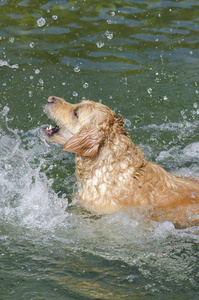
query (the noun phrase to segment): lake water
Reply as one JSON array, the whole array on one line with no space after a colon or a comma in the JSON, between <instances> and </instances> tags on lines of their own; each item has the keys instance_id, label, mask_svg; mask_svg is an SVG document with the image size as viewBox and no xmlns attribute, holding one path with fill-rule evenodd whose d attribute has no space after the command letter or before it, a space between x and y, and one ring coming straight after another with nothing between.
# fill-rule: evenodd
<instances>
[{"instance_id":1,"label":"lake water","mask_svg":"<svg viewBox=\"0 0 199 300\"><path fill-rule=\"evenodd\" d=\"M26 0L0 0L1 27L0 32L0 83L1 89L0 114L0 299L44 299L186 299L199 299L199 226L176 230L171 222L160 223L151 221L146 211L145 216L135 210L97 217L81 209L74 201L72 195L75 188L74 155L70 153L61 154L61 147L46 143L41 134L41 127L50 121L42 110L49 95L56 95L74 103L84 98L102 102L124 116L126 126L134 142L142 147L148 160L156 161L170 172L199 178L199 2L195 0L142 0L116 1L92 0L66 1L44 0L40 1Z\"/></svg>"}]
</instances>

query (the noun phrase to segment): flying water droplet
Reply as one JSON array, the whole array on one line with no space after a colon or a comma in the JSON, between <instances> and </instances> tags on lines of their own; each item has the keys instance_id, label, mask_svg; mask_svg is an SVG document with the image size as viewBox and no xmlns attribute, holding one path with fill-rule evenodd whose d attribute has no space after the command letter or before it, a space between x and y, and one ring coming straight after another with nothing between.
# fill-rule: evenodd
<instances>
[{"instance_id":1,"label":"flying water droplet","mask_svg":"<svg viewBox=\"0 0 199 300\"><path fill-rule=\"evenodd\" d=\"M113 10L110 14L111 16L115 16L115 12Z\"/></svg>"},{"instance_id":2,"label":"flying water droplet","mask_svg":"<svg viewBox=\"0 0 199 300\"><path fill-rule=\"evenodd\" d=\"M149 94L152 94L152 88L148 88L147 91Z\"/></svg>"},{"instance_id":3,"label":"flying water droplet","mask_svg":"<svg viewBox=\"0 0 199 300\"><path fill-rule=\"evenodd\" d=\"M40 72L39 68L38 70L37 68L35 71L35 74L39 74Z\"/></svg>"},{"instance_id":4,"label":"flying water droplet","mask_svg":"<svg viewBox=\"0 0 199 300\"><path fill-rule=\"evenodd\" d=\"M113 37L113 33L112 33L107 30L105 33L106 36L108 40L111 40Z\"/></svg>"},{"instance_id":5,"label":"flying water droplet","mask_svg":"<svg viewBox=\"0 0 199 300\"><path fill-rule=\"evenodd\" d=\"M75 91L71 94L75 97L79 96L77 95L79 94Z\"/></svg>"},{"instance_id":6,"label":"flying water droplet","mask_svg":"<svg viewBox=\"0 0 199 300\"><path fill-rule=\"evenodd\" d=\"M130 127L131 125L131 121L127 119L124 119L124 122L127 127Z\"/></svg>"},{"instance_id":7,"label":"flying water droplet","mask_svg":"<svg viewBox=\"0 0 199 300\"><path fill-rule=\"evenodd\" d=\"M9 40L9 42L13 43L14 41L14 37L10 37Z\"/></svg>"},{"instance_id":8,"label":"flying water droplet","mask_svg":"<svg viewBox=\"0 0 199 300\"><path fill-rule=\"evenodd\" d=\"M104 45L104 43L102 42L97 42L96 44L98 48L102 48Z\"/></svg>"},{"instance_id":9,"label":"flying water droplet","mask_svg":"<svg viewBox=\"0 0 199 300\"><path fill-rule=\"evenodd\" d=\"M74 68L74 71L78 73L79 71L80 73L80 68L77 64Z\"/></svg>"},{"instance_id":10,"label":"flying water droplet","mask_svg":"<svg viewBox=\"0 0 199 300\"><path fill-rule=\"evenodd\" d=\"M42 86L44 83L43 79L40 78L39 81L39 82Z\"/></svg>"},{"instance_id":11,"label":"flying water droplet","mask_svg":"<svg viewBox=\"0 0 199 300\"><path fill-rule=\"evenodd\" d=\"M37 20L37 24L39 27L43 27L44 26L46 22L44 18L40 18Z\"/></svg>"},{"instance_id":12,"label":"flying water droplet","mask_svg":"<svg viewBox=\"0 0 199 300\"><path fill-rule=\"evenodd\" d=\"M88 86L88 83L85 82L83 85L83 88L86 88L84 89L88 88L89 84Z\"/></svg>"}]
</instances>

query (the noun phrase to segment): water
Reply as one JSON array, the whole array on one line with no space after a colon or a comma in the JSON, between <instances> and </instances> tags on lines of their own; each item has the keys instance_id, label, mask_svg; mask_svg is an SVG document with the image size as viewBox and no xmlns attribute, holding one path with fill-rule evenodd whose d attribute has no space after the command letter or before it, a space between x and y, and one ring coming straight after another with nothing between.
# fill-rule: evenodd
<instances>
[{"instance_id":1,"label":"water","mask_svg":"<svg viewBox=\"0 0 199 300\"><path fill-rule=\"evenodd\" d=\"M175 229L171 222L158 223L151 220L149 213L133 209L108 216L97 217L83 210L73 198L73 192L76 188L74 172L74 155L70 153L61 154L60 146L46 144L41 134L41 126L49 123L43 109L49 95L60 96L73 103L85 98L102 102L124 116L126 127L135 143L141 145L147 158L157 162L171 172L199 178L199 100L198 47L198 1L141 1L42 1L38 3L28 0L16 1L2 0L0 4L0 12L2 24L0 31L1 54L0 61L0 83L1 87L0 118L0 299L182 299L199 299L199 270L198 265L199 227Z\"/></svg>"}]
</instances>

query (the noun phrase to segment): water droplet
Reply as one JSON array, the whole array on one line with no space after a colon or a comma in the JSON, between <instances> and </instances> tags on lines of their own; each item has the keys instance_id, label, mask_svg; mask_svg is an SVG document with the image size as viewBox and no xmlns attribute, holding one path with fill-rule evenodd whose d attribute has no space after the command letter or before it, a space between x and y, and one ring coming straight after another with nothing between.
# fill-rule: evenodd
<instances>
[{"instance_id":1,"label":"water droplet","mask_svg":"<svg viewBox=\"0 0 199 300\"><path fill-rule=\"evenodd\" d=\"M38 70L37 68L35 71L35 74L39 74L40 72L39 68Z\"/></svg>"},{"instance_id":2,"label":"water droplet","mask_svg":"<svg viewBox=\"0 0 199 300\"><path fill-rule=\"evenodd\" d=\"M34 77L32 76L30 76L31 81Z\"/></svg>"},{"instance_id":3,"label":"water droplet","mask_svg":"<svg viewBox=\"0 0 199 300\"><path fill-rule=\"evenodd\" d=\"M44 18L39 18L37 21L37 25L40 27L44 26L46 22Z\"/></svg>"},{"instance_id":4,"label":"water droplet","mask_svg":"<svg viewBox=\"0 0 199 300\"><path fill-rule=\"evenodd\" d=\"M86 88L84 89L88 88L89 84L88 86L88 83L85 82L83 85L83 88Z\"/></svg>"},{"instance_id":5,"label":"water droplet","mask_svg":"<svg viewBox=\"0 0 199 300\"><path fill-rule=\"evenodd\" d=\"M110 14L111 16L115 16L115 12L113 10Z\"/></svg>"},{"instance_id":6,"label":"water droplet","mask_svg":"<svg viewBox=\"0 0 199 300\"><path fill-rule=\"evenodd\" d=\"M122 81L124 85L127 86L128 84L128 79L129 78L125 77L121 79L121 83Z\"/></svg>"},{"instance_id":7,"label":"water droplet","mask_svg":"<svg viewBox=\"0 0 199 300\"><path fill-rule=\"evenodd\" d=\"M113 37L113 33L112 33L107 30L105 33L105 34L107 38L107 39L111 40Z\"/></svg>"},{"instance_id":8,"label":"water droplet","mask_svg":"<svg viewBox=\"0 0 199 300\"><path fill-rule=\"evenodd\" d=\"M127 119L124 119L124 122L127 127L130 127L131 125L131 121Z\"/></svg>"},{"instance_id":9,"label":"water droplet","mask_svg":"<svg viewBox=\"0 0 199 300\"><path fill-rule=\"evenodd\" d=\"M78 93L74 91L72 94L75 98L76 97L78 96Z\"/></svg>"},{"instance_id":10,"label":"water droplet","mask_svg":"<svg viewBox=\"0 0 199 300\"><path fill-rule=\"evenodd\" d=\"M74 68L75 73L76 72L80 72L80 68L77 64Z\"/></svg>"},{"instance_id":11,"label":"water droplet","mask_svg":"<svg viewBox=\"0 0 199 300\"><path fill-rule=\"evenodd\" d=\"M104 45L104 43L102 42L97 42L96 44L98 48L102 48Z\"/></svg>"},{"instance_id":12,"label":"water droplet","mask_svg":"<svg viewBox=\"0 0 199 300\"><path fill-rule=\"evenodd\" d=\"M108 24L112 24L114 22L112 20L108 19L107 22Z\"/></svg>"},{"instance_id":13,"label":"water droplet","mask_svg":"<svg viewBox=\"0 0 199 300\"><path fill-rule=\"evenodd\" d=\"M31 42L30 45L31 48L35 47L34 46L34 42Z\"/></svg>"},{"instance_id":14,"label":"water droplet","mask_svg":"<svg viewBox=\"0 0 199 300\"><path fill-rule=\"evenodd\" d=\"M39 82L42 86L44 83L43 79L40 78L39 81Z\"/></svg>"},{"instance_id":15,"label":"water droplet","mask_svg":"<svg viewBox=\"0 0 199 300\"><path fill-rule=\"evenodd\" d=\"M14 38L12 37L8 39L10 40L9 41L12 43L14 42Z\"/></svg>"},{"instance_id":16,"label":"water droplet","mask_svg":"<svg viewBox=\"0 0 199 300\"><path fill-rule=\"evenodd\" d=\"M162 98L166 101L169 99L167 98L169 97L165 96Z\"/></svg>"},{"instance_id":17,"label":"water droplet","mask_svg":"<svg viewBox=\"0 0 199 300\"><path fill-rule=\"evenodd\" d=\"M9 111L10 110L8 106L4 106L3 111L3 116L6 116Z\"/></svg>"},{"instance_id":18,"label":"water droplet","mask_svg":"<svg viewBox=\"0 0 199 300\"><path fill-rule=\"evenodd\" d=\"M193 55L193 51L190 51L190 55Z\"/></svg>"},{"instance_id":19,"label":"water droplet","mask_svg":"<svg viewBox=\"0 0 199 300\"><path fill-rule=\"evenodd\" d=\"M197 90L194 92L197 94L199 94L199 91Z\"/></svg>"},{"instance_id":20,"label":"water droplet","mask_svg":"<svg viewBox=\"0 0 199 300\"><path fill-rule=\"evenodd\" d=\"M57 15L53 15L52 18L52 19L57 20L58 18L58 16Z\"/></svg>"},{"instance_id":21,"label":"water droplet","mask_svg":"<svg viewBox=\"0 0 199 300\"><path fill-rule=\"evenodd\" d=\"M194 108L197 108L198 106L197 102L196 104L195 102L193 105Z\"/></svg>"},{"instance_id":22,"label":"water droplet","mask_svg":"<svg viewBox=\"0 0 199 300\"><path fill-rule=\"evenodd\" d=\"M29 97L32 97L33 95L33 91L28 91Z\"/></svg>"},{"instance_id":23,"label":"water droplet","mask_svg":"<svg viewBox=\"0 0 199 300\"><path fill-rule=\"evenodd\" d=\"M147 91L149 94L152 94L152 88L148 88Z\"/></svg>"},{"instance_id":24,"label":"water droplet","mask_svg":"<svg viewBox=\"0 0 199 300\"><path fill-rule=\"evenodd\" d=\"M66 84L66 82L63 82L62 85L65 86Z\"/></svg>"}]
</instances>

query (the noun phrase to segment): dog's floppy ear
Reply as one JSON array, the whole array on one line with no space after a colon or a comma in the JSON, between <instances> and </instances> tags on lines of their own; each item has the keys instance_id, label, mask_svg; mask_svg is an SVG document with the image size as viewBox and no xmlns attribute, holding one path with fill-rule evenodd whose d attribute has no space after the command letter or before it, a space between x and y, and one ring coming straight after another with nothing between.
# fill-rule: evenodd
<instances>
[{"instance_id":1,"label":"dog's floppy ear","mask_svg":"<svg viewBox=\"0 0 199 300\"><path fill-rule=\"evenodd\" d=\"M66 142L63 148L63 151L72 152L76 153L83 156L93 156L97 154L99 147L105 139L105 135L103 131L102 130L98 128L94 128L90 129L87 128L83 130L76 134Z\"/></svg>"}]
</instances>

